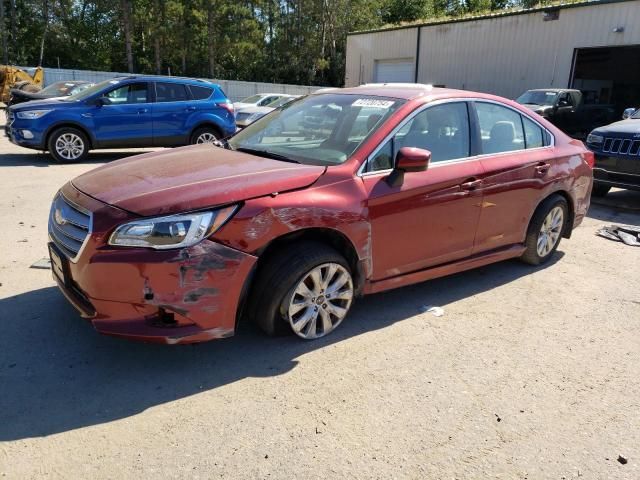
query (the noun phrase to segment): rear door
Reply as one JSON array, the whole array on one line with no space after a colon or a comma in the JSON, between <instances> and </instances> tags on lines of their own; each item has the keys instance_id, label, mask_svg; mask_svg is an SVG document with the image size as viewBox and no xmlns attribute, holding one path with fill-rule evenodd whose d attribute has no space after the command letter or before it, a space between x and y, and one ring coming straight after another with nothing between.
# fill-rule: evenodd
<instances>
[{"instance_id":1,"label":"rear door","mask_svg":"<svg viewBox=\"0 0 640 480\"><path fill-rule=\"evenodd\" d=\"M170 146L183 145L188 142L189 129L187 128L189 116L195 113L197 108L191 100L187 86L181 83L173 82L155 82L155 94L156 102L154 106L153 117L153 141L155 146Z\"/></svg>"},{"instance_id":2,"label":"rear door","mask_svg":"<svg viewBox=\"0 0 640 480\"><path fill-rule=\"evenodd\" d=\"M483 173L481 163L472 154L468 109L466 102L457 101L430 106L413 116L389 139L382 144L370 157L361 175L368 195L368 208L372 231L373 278L378 280L461 259L471 254L479 218L482 193L476 186ZM399 149L404 146L422 148L432 151L432 159L429 168L423 172L406 173L402 185L390 186L386 181L392 167L392 160Z\"/></svg>"},{"instance_id":3,"label":"rear door","mask_svg":"<svg viewBox=\"0 0 640 480\"><path fill-rule=\"evenodd\" d=\"M134 82L118 86L103 95L107 102L88 111L82 115L90 119L93 123L93 131L99 147L148 147L153 145L152 123L151 118L152 106L149 89L149 84L145 82Z\"/></svg>"},{"instance_id":4,"label":"rear door","mask_svg":"<svg viewBox=\"0 0 640 480\"><path fill-rule=\"evenodd\" d=\"M552 136L536 122L512 108L497 103L477 101L472 104L477 115L477 126L476 135L480 138L481 160L485 173L482 184L484 195L474 250L474 254L505 246L522 242L532 214L542 197L542 190L557 174L553 169L555 153L551 145Z\"/></svg>"}]
</instances>

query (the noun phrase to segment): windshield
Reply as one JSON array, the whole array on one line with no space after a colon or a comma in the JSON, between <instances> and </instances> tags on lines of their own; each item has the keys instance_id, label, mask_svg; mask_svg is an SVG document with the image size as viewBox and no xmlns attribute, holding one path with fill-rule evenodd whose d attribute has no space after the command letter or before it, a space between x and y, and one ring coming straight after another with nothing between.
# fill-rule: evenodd
<instances>
[{"instance_id":1,"label":"windshield","mask_svg":"<svg viewBox=\"0 0 640 480\"><path fill-rule=\"evenodd\" d=\"M111 79L96 84L92 86L65 98L63 101L77 101L86 99L101 91L109 86L116 85L120 82L116 79Z\"/></svg>"},{"instance_id":2,"label":"windshield","mask_svg":"<svg viewBox=\"0 0 640 480\"><path fill-rule=\"evenodd\" d=\"M254 95L246 98L240 101L239 103L247 103L252 104L256 103L266 96L264 95L257 94L259 95Z\"/></svg>"},{"instance_id":3,"label":"windshield","mask_svg":"<svg viewBox=\"0 0 640 480\"><path fill-rule=\"evenodd\" d=\"M83 91L89 88L95 84L92 83L84 83L77 85L70 90L68 94L70 95L74 95Z\"/></svg>"},{"instance_id":4,"label":"windshield","mask_svg":"<svg viewBox=\"0 0 640 480\"><path fill-rule=\"evenodd\" d=\"M286 104L297 98L298 97L282 97L272 102L267 105L265 105L266 107L277 108Z\"/></svg>"},{"instance_id":5,"label":"windshield","mask_svg":"<svg viewBox=\"0 0 640 480\"><path fill-rule=\"evenodd\" d=\"M378 97L334 93L312 95L288 104L250 125L229 140L230 148L255 154L312 165L336 165L345 162L353 152L397 110L405 102L394 98Z\"/></svg>"},{"instance_id":6,"label":"windshield","mask_svg":"<svg viewBox=\"0 0 640 480\"><path fill-rule=\"evenodd\" d=\"M40 93L49 95L50 94L58 96L63 96L68 95L72 92L74 88L78 86L75 82L70 82L60 81L52 84L40 91Z\"/></svg>"},{"instance_id":7,"label":"windshield","mask_svg":"<svg viewBox=\"0 0 640 480\"><path fill-rule=\"evenodd\" d=\"M558 95L558 92L554 91L528 91L516 99L517 102L524 105L528 104L543 105L549 105L553 106Z\"/></svg>"}]
</instances>

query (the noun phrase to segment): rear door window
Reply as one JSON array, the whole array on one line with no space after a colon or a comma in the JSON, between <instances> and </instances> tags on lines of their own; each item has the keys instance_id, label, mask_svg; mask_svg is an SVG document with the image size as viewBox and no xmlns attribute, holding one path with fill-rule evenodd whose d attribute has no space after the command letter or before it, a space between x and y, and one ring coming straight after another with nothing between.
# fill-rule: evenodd
<instances>
[{"instance_id":1,"label":"rear door window","mask_svg":"<svg viewBox=\"0 0 640 480\"><path fill-rule=\"evenodd\" d=\"M156 85L156 101L161 103L166 102L170 102L185 101L189 99L185 84L157 82Z\"/></svg>"},{"instance_id":2,"label":"rear door window","mask_svg":"<svg viewBox=\"0 0 640 480\"><path fill-rule=\"evenodd\" d=\"M205 100L209 98L213 92L213 88L200 86L190 85L189 88L191 92L192 96L194 100Z\"/></svg>"},{"instance_id":3,"label":"rear door window","mask_svg":"<svg viewBox=\"0 0 640 480\"><path fill-rule=\"evenodd\" d=\"M478 118L482 144L483 153L490 154L521 150L525 149L525 141L521 115L512 109L492 103L477 102L475 105Z\"/></svg>"}]
</instances>

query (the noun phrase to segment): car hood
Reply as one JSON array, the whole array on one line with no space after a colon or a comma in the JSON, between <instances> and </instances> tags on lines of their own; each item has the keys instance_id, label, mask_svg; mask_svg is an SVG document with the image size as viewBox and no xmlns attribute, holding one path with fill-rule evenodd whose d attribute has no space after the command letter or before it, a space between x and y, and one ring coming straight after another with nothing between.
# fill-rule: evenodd
<instances>
[{"instance_id":1,"label":"car hood","mask_svg":"<svg viewBox=\"0 0 640 480\"><path fill-rule=\"evenodd\" d=\"M527 104L523 104L525 107L535 112L542 111L550 110L553 109L553 106L549 105L528 104Z\"/></svg>"},{"instance_id":2,"label":"car hood","mask_svg":"<svg viewBox=\"0 0 640 480\"><path fill-rule=\"evenodd\" d=\"M77 105L78 101L61 101L68 97L56 97L54 98L50 98L39 100L32 100L26 103L21 103L17 105L9 107L14 112L26 110L43 109L50 109L67 108L72 106Z\"/></svg>"},{"instance_id":3,"label":"car hood","mask_svg":"<svg viewBox=\"0 0 640 480\"><path fill-rule=\"evenodd\" d=\"M269 159L248 154L224 149L209 144L184 147L148 153L112 162L75 178L72 182L77 189L101 201L142 216L161 215L195 210L233 203L252 198L306 187L314 183L325 171L326 167L304 165Z\"/></svg>"},{"instance_id":4,"label":"car hood","mask_svg":"<svg viewBox=\"0 0 640 480\"><path fill-rule=\"evenodd\" d=\"M235 102L234 104L233 102L234 109L236 112L240 110L243 110L247 108L255 107L258 105L250 103Z\"/></svg>"},{"instance_id":5,"label":"car hood","mask_svg":"<svg viewBox=\"0 0 640 480\"><path fill-rule=\"evenodd\" d=\"M261 113L265 114L269 113L274 110L276 108L263 106L264 107L251 106L253 107L250 107L244 108L238 111L238 113L247 113L245 114Z\"/></svg>"},{"instance_id":6,"label":"car hood","mask_svg":"<svg viewBox=\"0 0 640 480\"><path fill-rule=\"evenodd\" d=\"M604 134L640 134L640 119L628 119L620 121L602 127L598 127L593 133Z\"/></svg>"}]
</instances>

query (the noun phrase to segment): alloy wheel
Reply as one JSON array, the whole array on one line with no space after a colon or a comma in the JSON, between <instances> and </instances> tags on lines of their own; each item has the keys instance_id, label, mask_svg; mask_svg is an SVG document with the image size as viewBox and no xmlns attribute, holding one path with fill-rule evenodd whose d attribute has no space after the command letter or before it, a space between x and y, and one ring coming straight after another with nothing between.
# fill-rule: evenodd
<instances>
[{"instance_id":1,"label":"alloy wheel","mask_svg":"<svg viewBox=\"0 0 640 480\"><path fill-rule=\"evenodd\" d=\"M338 263L327 263L316 267L304 275L292 291L287 309L287 314L290 325L295 334L304 339L312 339L321 337L331 332L340 324L347 314L352 302L354 293L352 278L348 270Z\"/></svg>"},{"instance_id":2,"label":"alloy wheel","mask_svg":"<svg viewBox=\"0 0 640 480\"><path fill-rule=\"evenodd\" d=\"M203 132L198 136L196 140L196 144L205 144L210 143L208 144L214 143L217 139L217 138L213 133L209 132Z\"/></svg>"},{"instance_id":3,"label":"alloy wheel","mask_svg":"<svg viewBox=\"0 0 640 480\"><path fill-rule=\"evenodd\" d=\"M539 233L537 241L537 252L540 257L544 257L550 253L557 244L561 235L564 222L564 214L563 210L559 205L550 210L544 220Z\"/></svg>"},{"instance_id":4,"label":"alloy wheel","mask_svg":"<svg viewBox=\"0 0 640 480\"><path fill-rule=\"evenodd\" d=\"M73 133L64 133L57 138L55 144L56 153L66 160L76 160L81 157L85 149L84 143L81 137Z\"/></svg>"}]
</instances>

